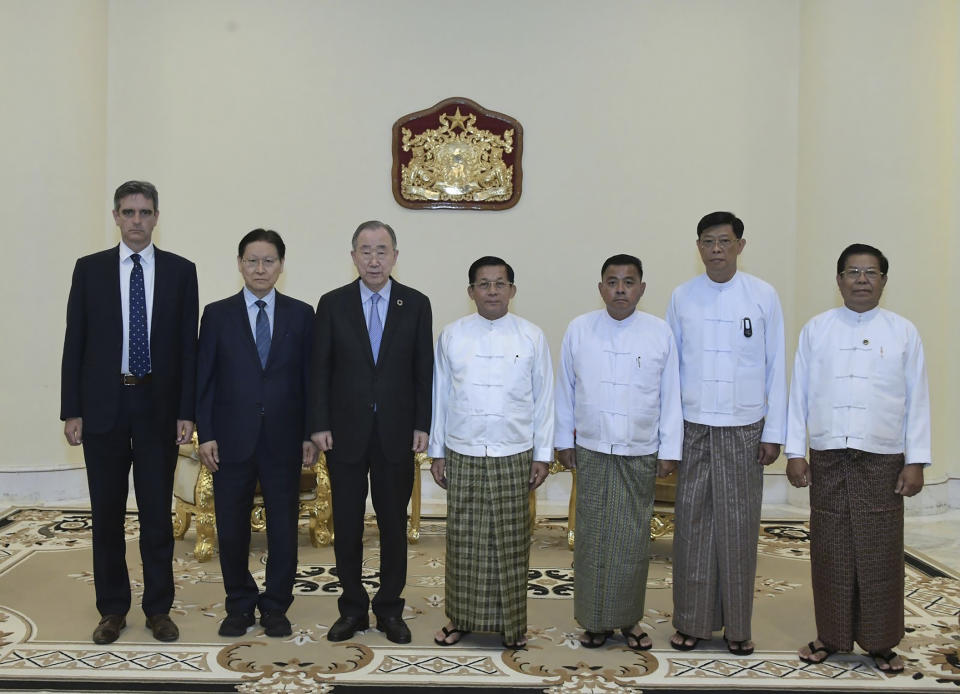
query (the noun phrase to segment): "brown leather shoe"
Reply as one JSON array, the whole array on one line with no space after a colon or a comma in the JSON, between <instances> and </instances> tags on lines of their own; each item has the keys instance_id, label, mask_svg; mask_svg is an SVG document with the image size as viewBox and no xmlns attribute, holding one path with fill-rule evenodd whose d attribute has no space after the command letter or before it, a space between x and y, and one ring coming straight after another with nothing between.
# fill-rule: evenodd
<instances>
[{"instance_id":1,"label":"brown leather shoe","mask_svg":"<svg viewBox=\"0 0 960 694\"><path fill-rule=\"evenodd\" d=\"M151 629L154 638L159 641L166 642L176 641L179 637L179 631L177 626L171 619L168 614L159 614L146 618L146 626Z\"/></svg>"},{"instance_id":2,"label":"brown leather shoe","mask_svg":"<svg viewBox=\"0 0 960 694\"><path fill-rule=\"evenodd\" d=\"M104 615L95 629L92 638L95 644L103 645L111 643L117 640L121 630L126 627L125 615Z\"/></svg>"}]
</instances>

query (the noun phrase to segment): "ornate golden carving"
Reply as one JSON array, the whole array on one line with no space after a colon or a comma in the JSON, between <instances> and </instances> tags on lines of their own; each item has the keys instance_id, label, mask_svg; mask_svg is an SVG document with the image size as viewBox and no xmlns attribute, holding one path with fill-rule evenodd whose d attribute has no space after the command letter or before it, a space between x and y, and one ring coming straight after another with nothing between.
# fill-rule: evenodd
<instances>
[{"instance_id":1,"label":"ornate golden carving","mask_svg":"<svg viewBox=\"0 0 960 694\"><path fill-rule=\"evenodd\" d=\"M195 558L201 562L209 560L212 556L215 543L215 514L213 496L213 482L211 473L201 464L198 468L196 484L194 490L194 504L188 503L175 496L175 514L173 523L174 537L181 540L190 526L192 517L196 519L196 539L194 551ZM197 459L198 443L196 432L192 440L192 452L190 457Z\"/></svg>"},{"instance_id":2,"label":"ornate golden carving","mask_svg":"<svg viewBox=\"0 0 960 694\"><path fill-rule=\"evenodd\" d=\"M409 128L402 128L402 150L413 153L411 161L402 167L401 195L408 200L485 201L506 201L513 195L512 179L513 167L504 163L503 154L513 152L513 129L508 129L500 136L476 126L477 116L471 112L463 116L458 105L453 116L444 113L439 116L440 127L427 130L415 135Z\"/></svg>"},{"instance_id":3,"label":"ornate golden carving","mask_svg":"<svg viewBox=\"0 0 960 694\"><path fill-rule=\"evenodd\" d=\"M301 503L301 513L306 511L309 518L309 532L311 543L314 547L328 546L333 542L334 536L331 496L331 487L325 454L321 452L318 460L314 467L316 478L316 499L311 502Z\"/></svg>"},{"instance_id":4,"label":"ornate golden carving","mask_svg":"<svg viewBox=\"0 0 960 694\"><path fill-rule=\"evenodd\" d=\"M451 98L437 104L432 108L402 117L393 125L393 184L395 200L403 206L417 208L427 207L485 209L502 209L513 206L519 198L522 176L520 161L522 150L522 127L515 119L486 109L469 99Z\"/></svg>"},{"instance_id":5,"label":"ornate golden carving","mask_svg":"<svg viewBox=\"0 0 960 694\"><path fill-rule=\"evenodd\" d=\"M414 455L414 473L413 488L411 498L411 512L408 521L407 538L409 544L417 544L420 538L421 514L421 498L422 494L421 469L425 463L429 469L432 459L423 452Z\"/></svg>"}]
</instances>

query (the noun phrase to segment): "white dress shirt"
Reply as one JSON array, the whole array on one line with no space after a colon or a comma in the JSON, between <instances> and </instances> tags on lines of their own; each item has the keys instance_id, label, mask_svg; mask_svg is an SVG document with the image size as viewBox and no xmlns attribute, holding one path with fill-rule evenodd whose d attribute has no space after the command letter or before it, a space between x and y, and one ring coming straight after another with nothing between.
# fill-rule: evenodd
<instances>
[{"instance_id":1,"label":"white dress shirt","mask_svg":"<svg viewBox=\"0 0 960 694\"><path fill-rule=\"evenodd\" d=\"M540 328L524 319L509 313L493 322L474 313L444 327L437 342L433 384L432 421L428 453L433 458L445 457L445 447L463 455L502 457L533 449L534 461L553 462L554 410L552 364L546 339Z\"/></svg>"},{"instance_id":2,"label":"white dress shirt","mask_svg":"<svg viewBox=\"0 0 960 694\"><path fill-rule=\"evenodd\" d=\"M682 450L683 428L677 348L671 331L663 319L639 311L623 320L613 319L604 308L579 316L570 323L564 336L556 382L556 425L555 444L558 449L572 448L575 443L592 451L623 456L639 456L659 452L659 459L680 460Z\"/></svg>"},{"instance_id":3,"label":"white dress shirt","mask_svg":"<svg viewBox=\"0 0 960 694\"><path fill-rule=\"evenodd\" d=\"M781 444L785 441L787 400L783 316L778 294L771 285L747 273L738 272L728 282L716 283L703 274L674 289L666 317L676 340L680 358L680 377L684 420L711 426L744 426L766 418L760 441Z\"/></svg>"},{"instance_id":4,"label":"white dress shirt","mask_svg":"<svg viewBox=\"0 0 960 694\"><path fill-rule=\"evenodd\" d=\"M810 447L816 450L852 448L878 454L905 453L905 463L931 463L931 445L929 391L921 339L914 325L903 317L878 307L860 314L842 306L815 316L802 329L796 354L790 397L786 449L788 457L805 457L807 429L810 436Z\"/></svg>"},{"instance_id":5,"label":"white dress shirt","mask_svg":"<svg viewBox=\"0 0 960 694\"><path fill-rule=\"evenodd\" d=\"M128 247L121 241L119 245L119 259L120 289L122 316L122 350L121 373L129 373L129 291L130 277L134 264L131 257L135 252ZM139 252L143 273L146 309L146 318L148 345L151 335L151 325L155 272L155 258L154 247L151 242L147 247Z\"/></svg>"},{"instance_id":6,"label":"white dress shirt","mask_svg":"<svg viewBox=\"0 0 960 694\"><path fill-rule=\"evenodd\" d=\"M271 338L273 334L275 309L276 303L276 293L275 289L271 289L269 293L261 299L254 294L244 285L243 292L244 299L247 309L248 317L254 341L256 343L256 321L259 311L259 307L255 305L258 300L262 300L265 304L264 309L268 319L268 324Z\"/></svg>"}]
</instances>

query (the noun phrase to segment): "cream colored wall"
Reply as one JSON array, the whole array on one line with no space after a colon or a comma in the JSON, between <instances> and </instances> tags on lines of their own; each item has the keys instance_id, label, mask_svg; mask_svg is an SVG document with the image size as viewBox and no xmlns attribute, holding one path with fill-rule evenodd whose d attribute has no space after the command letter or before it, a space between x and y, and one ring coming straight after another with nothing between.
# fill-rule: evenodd
<instances>
[{"instance_id":1,"label":"cream colored wall","mask_svg":"<svg viewBox=\"0 0 960 694\"><path fill-rule=\"evenodd\" d=\"M19 255L35 260L16 270L18 285L35 286L43 255L52 253L56 280L39 299L13 307L14 317L33 326L38 340L27 348L7 346L5 408L16 432L0 457L0 469L73 464L57 423L60 348L69 271L77 255L116 242L108 212L112 188L127 178L151 179L161 190L161 216L155 241L198 262L202 303L239 290L234 248L241 234L259 225L276 228L289 244L281 290L308 301L353 278L348 239L357 222L378 217L397 228L401 253L395 275L432 297L436 329L468 311L465 268L480 254L502 255L515 266L519 291L513 309L544 327L556 355L564 328L572 316L600 306L595 288L601 260L614 252L632 252L644 259L649 287L640 308L662 316L673 287L702 270L693 245L697 218L713 209L732 209L745 218L748 242L741 268L772 281L780 293L787 319L788 353L805 318L835 303L830 265L841 245L836 228L862 226L864 202L881 196L909 235L885 235L894 263L888 306L916 318L939 365L954 368L931 335L957 331L921 299L938 278L924 279L907 293L893 278L911 272L951 239L917 233L917 195L931 201L922 167L936 164L956 179L956 146L952 161L935 147L931 93L955 100L958 80L913 71L930 68L932 40L956 57L956 6L948 2L843 4L789 0L654 2L379 2L115 1L103 3L5 3L4 50L10 59L46 53L51 57L19 75L17 91L28 104L55 100L54 115L0 113L4 132L20 132L10 160L37 170L32 178L7 167L4 191L18 191L7 229L56 229L54 241L32 234L16 241ZM390 191L390 127L396 118L451 96L465 96L519 118L525 129L523 199L505 212L414 211L398 207ZM868 92L869 111L846 92L872 61L912 98L921 113L911 120L907 103L882 105L880 90ZM873 45L863 22L887 36L913 27L905 64L888 56L901 50L894 40ZM900 156L914 156L909 175L884 163L872 134ZM947 427L939 425L935 451L951 451ZM854 137L840 138L830 123L839 119ZM53 117L57 138L38 126ZM936 221L924 204L924 225ZM819 278L811 272L829 259ZM870 166L854 165L868 154Z\"/></svg>"},{"instance_id":2,"label":"cream colored wall","mask_svg":"<svg viewBox=\"0 0 960 694\"><path fill-rule=\"evenodd\" d=\"M799 214L797 237L798 286L794 326L840 301L834 278L836 258L847 243L864 242L880 248L890 260L890 272L882 305L913 320L924 339L931 389L935 466L927 472L928 483L959 473L956 459L958 396L956 292L958 240L957 187L960 164L957 147L958 45L959 5L949 0L910 3L866 0L838 3L825 0L801 2Z\"/></svg>"},{"instance_id":3,"label":"cream colored wall","mask_svg":"<svg viewBox=\"0 0 960 694\"><path fill-rule=\"evenodd\" d=\"M4 332L0 358L2 442L0 470L33 470L78 465L82 459L78 449L66 447L58 421L60 356L62 348L66 299L75 258L105 246L106 174L106 127L107 3L98 1L37 3L30 0L3 0L0 4L0 62L3 66L3 105L0 109L3 164L0 168L0 227L3 237Z\"/></svg>"}]
</instances>

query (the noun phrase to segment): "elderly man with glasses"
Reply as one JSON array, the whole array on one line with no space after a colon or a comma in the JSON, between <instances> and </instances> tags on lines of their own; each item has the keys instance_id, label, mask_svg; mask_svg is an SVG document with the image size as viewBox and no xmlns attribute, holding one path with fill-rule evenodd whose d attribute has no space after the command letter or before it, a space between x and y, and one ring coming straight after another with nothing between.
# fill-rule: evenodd
<instances>
[{"instance_id":1,"label":"elderly man with glasses","mask_svg":"<svg viewBox=\"0 0 960 694\"><path fill-rule=\"evenodd\" d=\"M219 628L220 636L242 637L254 623L254 611L259 609L265 634L272 637L289 636L293 630L286 613L292 602L297 559L298 492L301 466L314 463L318 452L309 438L306 415L314 314L310 305L277 292L275 286L284 268L286 246L277 231L255 228L239 241L237 263L245 285L237 294L206 306L201 320L197 375L197 425L200 458L213 475L220 562L226 596L226 616ZM249 569L250 515L258 479L262 491L267 519L268 556L266 566L266 590L261 592Z\"/></svg>"},{"instance_id":2,"label":"elderly man with glasses","mask_svg":"<svg viewBox=\"0 0 960 694\"><path fill-rule=\"evenodd\" d=\"M810 487L811 564L817 638L799 651L801 661L820 664L836 651L851 651L855 640L869 653L879 670L890 674L904 671L904 661L893 649L904 636L904 606L903 497L916 495L923 486L923 468L931 462L929 393L921 339L912 322L877 306L887 281L888 260L877 248L857 243L845 248L837 263L837 283L845 305L813 317L802 330L796 355L789 403L786 447L788 480L796 487ZM808 464L806 457L808 431L810 451Z\"/></svg>"}]
</instances>

